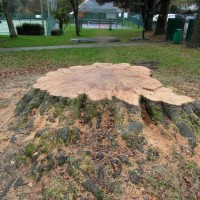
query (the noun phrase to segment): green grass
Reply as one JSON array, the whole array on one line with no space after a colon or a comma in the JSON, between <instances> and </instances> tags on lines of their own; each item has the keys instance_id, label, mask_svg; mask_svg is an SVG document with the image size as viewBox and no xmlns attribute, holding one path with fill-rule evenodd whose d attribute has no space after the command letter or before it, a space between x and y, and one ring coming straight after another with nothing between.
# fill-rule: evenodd
<instances>
[{"instance_id":1,"label":"green grass","mask_svg":"<svg viewBox=\"0 0 200 200\"><path fill-rule=\"evenodd\" d=\"M198 78L200 77L200 49L191 49L187 48L183 45L157 45L155 44L149 45L144 45L129 47L118 47L96 48L90 48L49 50L36 51L16 52L0 52L0 69L23 68L32 66L36 67L47 66L61 66L82 65L90 64L96 62L103 62L122 63L120 62L132 63L136 61L145 61L149 60L158 62L158 65L161 71L163 68L170 70L172 74L180 75L181 74L187 77L192 76Z\"/></svg>"},{"instance_id":2,"label":"green grass","mask_svg":"<svg viewBox=\"0 0 200 200\"><path fill-rule=\"evenodd\" d=\"M186 81L199 84L200 86L200 49L190 49L183 45L151 44L153 45L144 44L139 45L141 46L121 47L93 48L68 49L50 50L35 51L15 52L5 52L0 53L0 75L2 71L8 71L10 72L21 69L26 70L44 71L43 69L49 70L61 67L66 67L74 65L82 65L91 64L95 62L125 63L133 63L137 61L153 61L157 62L158 69L154 71L154 76L160 80L166 85L175 87L182 84Z\"/></svg>"},{"instance_id":3,"label":"green grass","mask_svg":"<svg viewBox=\"0 0 200 200\"><path fill-rule=\"evenodd\" d=\"M17 38L13 39L9 38L9 36L0 36L0 47L6 48L15 47L21 47L42 46L49 46L62 45L73 44L69 42L71 38L76 38L74 26L69 26L66 30L64 35L60 36L18 36ZM129 38L135 37L141 35L141 29L135 28L134 29L130 29L116 30L109 31L108 29L82 29L81 31L81 35L78 37L95 37L106 36L117 37L123 42L127 42L131 39Z\"/></svg>"}]
</instances>

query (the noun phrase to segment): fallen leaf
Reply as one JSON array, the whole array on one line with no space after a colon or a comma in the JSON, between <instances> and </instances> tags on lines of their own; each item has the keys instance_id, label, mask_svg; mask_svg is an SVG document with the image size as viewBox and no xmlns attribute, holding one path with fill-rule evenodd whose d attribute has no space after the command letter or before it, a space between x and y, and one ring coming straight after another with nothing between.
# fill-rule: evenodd
<instances>
[{"instance_id":1,"label":"fallen leaf","mask_svg":"<svg viewBox=\"0 0 200 200\"><path fill-rule=\"evenodd\" d=\"M151 200L157 200L157 197L155 195L151 194Z\"/></svg>"}]
</instances>

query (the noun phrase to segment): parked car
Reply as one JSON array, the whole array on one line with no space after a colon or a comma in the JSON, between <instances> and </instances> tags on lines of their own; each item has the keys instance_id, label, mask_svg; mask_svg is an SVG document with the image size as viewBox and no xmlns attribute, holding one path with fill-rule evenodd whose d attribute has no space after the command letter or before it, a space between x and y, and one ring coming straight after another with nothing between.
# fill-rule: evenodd
<instances>
[{"instance_id":1,"label":"parked car","mask_svg":"<svg viewBox=\"0 0 200 200\"><path fill-rule=\"evenodd\" d=\"M192 14L194 15L190 15L185 18L187 24L188 22L189 24L189 20L194 19L196 19L196 15L198 14Z\"/></svg>"},{"instance_id":2,"label":"parked car","mask_svg":"<svg viewBox=\"0 0 200 200\"><path fill-rule=\"evenodd\" d=\"M183 14L168 14L167 20L168 22L168 19L183 18L185 18ZM153 18L153 21L154 23L157 22L159 15L158 13L157 16L156 14Z\"/></svg>"},{"instance_id":3,"label":"parked car","mask_svg":"<svg viewBox=\"0 0 200 200\"><path fill-rule=\"evenodd\" d=\"M179 18L185 19L185 16L182 14L168 14L167 20L168 22L168 19L172 19ZM158 21L159 14L155 15L154 14L152 26L152 30L155 31L156 27L157 19ZM166 27L167 29L167 26Z\"/></svg>"}]
</instances>

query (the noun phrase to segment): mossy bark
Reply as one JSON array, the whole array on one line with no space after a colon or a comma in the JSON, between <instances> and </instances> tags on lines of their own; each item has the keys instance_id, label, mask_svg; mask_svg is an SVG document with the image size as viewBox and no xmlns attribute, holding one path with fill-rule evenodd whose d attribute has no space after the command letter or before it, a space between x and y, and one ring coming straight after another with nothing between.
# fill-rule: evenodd
<instances>
[{"instance_id":1,"label":"mossy bark","mask_svg":"<svg viewBox=\"0 0 200 200\"><path fill-rule=\"evenodd\" d=\"M158 102L154 102L143 98L142 103L145 104L145 108L147 112L153 123L160 123L165 125L171 122L173 122L179 130L180 134L187 138L189 143L192 148L195 148L196 144L196 135L200 133L200 126L199 111L200 105L199 107L199 102L196 102L182 105L182 106L171 105L166 103Z\"/></svg>"},{"instance_id":2,"label":"mossy bark","mask_svg":"<svg viewBox=\"0 0 200 200\"><path fill-rule=\"evenodd\" d=\"M146 143L145 142L144 138L138 135L143 132L143 127L148 126L148 123L161 124L165 127L172 123L177 127L181 135L188 139L188 142L193 149L196 145L196 135L200 133L200 102L194 102L180 106L172 105L161 102L155 102L143 97L141 98L139 106L130 105L115 98L111 100L106 100L92 101L85 95L81 95L77 98L73 99L61 97L50 96L47 92L36 89L31 89L22 99L17 105L15 113L18 117L17 123L15 124L15 128L22 129L28 127L27 124L35 126L34 121L38 117L44 117L48 127L56 123L58 131L67 125L70 129L67 141L72 141L77 140L77 135L74 130L74 124L86 125L90 128L95 129L104 129L111 132L116 131L120 132L129 147L142 149L140 144ZM75 138L70 135L76 134Z\"/></svg>"},{"instance_id":3,"label":"mossy bark","mask_svg":"<svg viewBox=\"0 0 200 200\"><path fill-rule=\"evenodd\" d=\"M127 187L127 180L131 180L129 186L132 192L133 184L138 187L149 184L148 176L144 173L143 168L149 165L154 166L154 162L159 163L159 159L166 158L160 148L161 137L168 142L172 140L174 149L191 153L195 153L197 142L196 138L200 131L200 102L194 102L178 106L160 102L156 102L144 97L141 98L138 106L131 105L119 99L92 101L85 95L81 95L77 98L73 99L64 97L51 96L47 92L36 89L31 89L21 100L17 105L15 112L17 121L14 127L20 133L33 134L34 138L26 144L23 155L27 159L31 161L31 174L36 183L42 181L43 177L56 169L56 173L60 173L63 178L67 178L66 184L71 183L77 188L77 193L70 189L70 184L65 195L81 197L79 192L90 195L89 199L93 197L97 199L116 199L111 197L119 196L122 199L120 195L128 195L123 187ZM161 131L169 131L168 138ZM150 133L156 141L151 143ZM176 162L173 161L173 170ZM151 183L154 187L154 178ZM186 139L189 145L185 145ZM165 152L167 156L171 152Z\"/></svg>"}]
</instances>

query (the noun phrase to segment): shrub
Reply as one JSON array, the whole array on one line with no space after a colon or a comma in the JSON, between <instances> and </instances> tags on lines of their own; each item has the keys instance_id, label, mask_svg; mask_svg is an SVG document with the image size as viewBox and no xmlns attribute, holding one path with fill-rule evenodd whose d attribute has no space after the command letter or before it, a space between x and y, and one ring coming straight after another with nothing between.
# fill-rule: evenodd
<instances>
[{"instance_id":1,"label":"shrub","mask_svg":"<svg viewBox=\"0 0 200 200\"><path fill-rule=\"evenodd\" d=\"M40 24L35 24L23 23L22 26L18 26L16 27L18 35L44 35L44 27Z\"/></svg>"},{"instance_id":2,"label":"shrub","mask_svg":"<svg viewBox=\"0 0 200 200\"><path fill-rule=\"evenodd\" d=\"M23 35L23 31L22 26L18 25L17 27L16 25L17 34L19 35Z\"/></svg>"},{"instance_id":3,"label":"shrub","mask_svg":"<svg viewBox=\"0 0 200 200\"><path fill-rule=\"evenodd\" d=\"M58 36L62 35L62 31L59 29L54 29L52 30L51 31L51 36Z\"/></svg>"}]
</instances>

